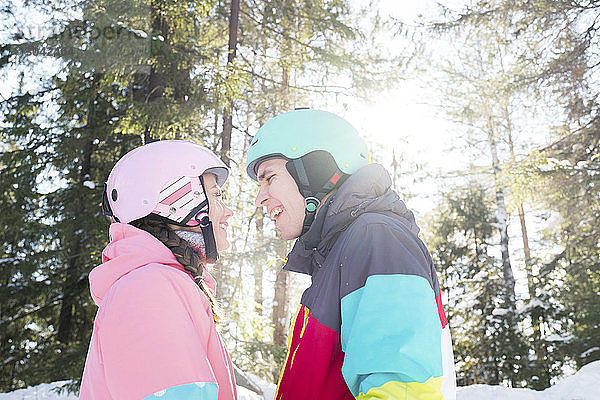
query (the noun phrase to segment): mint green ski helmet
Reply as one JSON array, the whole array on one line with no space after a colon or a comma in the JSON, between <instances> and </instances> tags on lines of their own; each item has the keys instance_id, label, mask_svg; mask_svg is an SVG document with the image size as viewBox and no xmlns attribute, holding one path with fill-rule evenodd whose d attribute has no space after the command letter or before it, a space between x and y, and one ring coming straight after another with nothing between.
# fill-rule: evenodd
<instances>
[{"instance_id":1,"label":"mint green ski helmet","mask_svg":"<svg viewBox=\"0 0 600 400\"><path fill-rule=\"evenodd\" d=\"M298 109L278 115L271 119L260 128L251 142L247 157L247 173L256 182L258 165L265 160L278 155L288 159L297 159L314 151L321 150L331 154L339 169L344 173L350 175L369 163L369 155L366 145L354 127L344 119L332 113L326 111L307 109Z\"/></svg>"}]
</instances>

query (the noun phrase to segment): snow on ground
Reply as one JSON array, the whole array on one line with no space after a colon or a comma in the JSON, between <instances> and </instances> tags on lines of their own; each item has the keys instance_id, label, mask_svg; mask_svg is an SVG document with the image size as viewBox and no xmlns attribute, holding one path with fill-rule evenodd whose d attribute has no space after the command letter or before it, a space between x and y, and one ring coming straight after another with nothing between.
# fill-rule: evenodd
<instances>
[{"instance_id":1,"label":"snow on ground","mask_svg":"<svg viewBox=\"0 0 600 400\"><path fill-rule=\"evenodd\" d=\"M563 379L553 386L543 391L536 391L529 389L522 389L508 388L499 386L481 385L474 385L458 388L457 400L504 400L508 399L515 400L600 400L600 389L598 386L600 382L600 360L586 365L573 375Z\"/></svg>"},{"instance_id":2,"label":"snow on ground","mask_svg":"<svg viewBox=\"0 0 600 400\"><path fill-rule=\"evenodd\" d=\"M458 388L457 400L588 400L600 400L600 390L598 386L600 382L600 361L596 361L583 367L575 374L560 381L555 385L543 391L535 391L528 389L518 389L486 385L474 385ZM76 396L72 394L59 395L52 390L60 386L66 382L56 382L49 384L45 383L37 386L8 393L0 393L0 400L77 400ZM238 400L273 400L275 388L273 384L263 381L253 377L264 392L264 396L260 396L244 388L238 387Z\"/></svg>"},{"instance_id":3,"label":"snow on ground","mask_svg":"<svg viewBox=\"0 0 600 400\"><path fill-rule=\"evenodd\" d=\"M65 394L59 395L53 390L68 382L64 381L63 382L45 383L36 386L18 390L8 393L0 394L0 399L3 400L76 400L77 396L70 394Z\"/></svg>"},{"instance_id":4,"label":"snow on ground","mask_svg":"<svg viewBox=\"0 0 600 400\"><path fill-rule=\"evenodd\" d=\"M68 382L63 380L62 382L44 383L36 386L18 390L8 393L0 393L0 400L76 400L78 399L77 395L64 393L60 394L56 393L56 389ZM259 385L264 392L264 396L261 396L245 388L238 386L238 400L272 400L274 397L275 389L275 385L262 381Z\"/></svg>"},{"instance_id":5,"label":"snow on ground","mask_svg":"<svg viewBox=\"0 0 600 400\"><path fill-rule=\"evenodd\" d=\"M275 384L266 381L253 374L248 373L249 378L253 380L251 381L258 386L263 392L263 396L260 400L272 400L275 398L276 386ZM241 389L238 385L238 400L241 400L239 389Z\"/></svg>"}]
</instances>

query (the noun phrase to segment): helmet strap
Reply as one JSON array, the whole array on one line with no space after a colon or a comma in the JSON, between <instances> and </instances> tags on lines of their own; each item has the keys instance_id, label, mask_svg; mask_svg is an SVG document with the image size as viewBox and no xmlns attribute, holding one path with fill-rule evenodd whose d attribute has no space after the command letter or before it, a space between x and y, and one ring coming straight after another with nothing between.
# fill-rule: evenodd
<instances>
[{"instance_id":1,"label":"helmet strap","mask_svg":"<svg viewBox=\"0 0 600 400\"><path fill-rule=\"evenodd\" d=\"M205 187L204 180L202 176L200 176L200 181L204 192L206 197L208 207L206 211L207 213L205 218L200 225L202 234L203 234L205 243L206 258L207 262L212 263L216 262L219 256L217 248L214 234L213 225L208 216L210 204L208 201L208 194Z\"/></svg>"},{"instance_id":2,"label":"helmet strap","mask_svg":"<svg viewBox=\"0 0 600 400\"><path fill-rule=\"evenodd\" d=\"M205 225L201 225L201 231L203 235L205 244L205 249L206 253L205 255L207 263L212 263L216 262L219 256L214 235L213 226L211 221L207 221L209 222Z\"/></svg>"},{"instance_id":3,"label":"helmet strap","mask_svg":"<svg viewBox=\"0 0 600 400\"><path fill-rule=\"evenodd\" d=\"M300 236L307 232L315 218L317 210L326 195L344 182L349 175L342 172L337 166L332 156L328 153L324 151L316 151L307 154L300 158L289 160L286 164L286 168L295 181L305 202L305 217L303 223L303 228Z\"/></svg>"},{"instance_id":4,"label":"helmet strap","mask_svg":"<svg viewBox=\"0 0 600 400\"><path fill-rule=\"evenodd\" d=\"M315 219L316 213L321 201L315 197L310 196L310 197L305 198L305 217L303 221L303 226L301 234L302 235L307 232L310 227Z\"/></svg>"},{"instance_id":5,"label":"helmet strap","mask_svg":"<svg viewBox=\"0 0 600 400\"><path fill-rule=\"evenodd\" d=\"M110 206L110 204L108 198L107 188L108 188L107 184L105 181L102 199L101 208L104 215L110 217L112 222L120 222L119 220L114 214Z\"/></svg>"}]
</instances>

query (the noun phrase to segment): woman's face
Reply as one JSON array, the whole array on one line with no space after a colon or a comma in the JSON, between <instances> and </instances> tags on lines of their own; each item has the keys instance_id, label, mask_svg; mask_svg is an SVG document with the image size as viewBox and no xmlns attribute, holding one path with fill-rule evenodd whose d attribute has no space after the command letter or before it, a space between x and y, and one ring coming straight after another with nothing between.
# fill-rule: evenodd
<instances>
[{"instance_id":1,"label":"woman's face","mask_svg":"<svg viewBox=\"0 0 600 400\"><path fill-rule=\"evenodd\" d=\"M209 204L209 218L211 221L213 226L213 230L218 251L226 250L230 245L230 244L227 238L227 231L228 225L227 221L233 214L232 210L225 205L223 201L221 188L217 184L215 175L208 173L202 174L205 189Z\"/></svg>"},{"instance_id":2,"label":"woman's face","mask_svg":"<svg viewBox=\"0 0 600 400\"><path fill-rule=\"evenodd\" d=\"M215 175L208 173L202 175L204 187L209 204L209 218L212 224L217 250L220 251L227 249L230 245L227 236L227 231L228 225L227 221L233 214L232 210L227 207L223 202L222 197L222 192L220 188L217 184ZM187 226L185 227L174 225L169 225L173 230L197 232L201 232L201 226L191 227Z\"/></svg>"}]
</instances>

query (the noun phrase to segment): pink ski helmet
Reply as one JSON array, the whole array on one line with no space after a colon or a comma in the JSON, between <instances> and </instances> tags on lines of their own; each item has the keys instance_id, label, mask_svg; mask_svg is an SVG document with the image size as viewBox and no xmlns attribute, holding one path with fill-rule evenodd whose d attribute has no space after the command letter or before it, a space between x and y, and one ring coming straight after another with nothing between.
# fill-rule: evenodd
<instances>
[{"instance_id":1,"label":"pink ski helmet","mask_svg":"<svg viewBox=\"0 0 600 400\"><path fill-rule=\"evenodd\" d=\"M128 223L146 216L162 220L174 225L191 227L200 226L206 243L207 257L217 248L209 249L214 239L211 222L208 217L209 206L201 175L208 172L214 174L218 185L223 186L229 174L228 169L222 161L208 149L192 142L180 140L166 140L149 143L134 149L121 158L114 166L105 185L102 208L105 214L114 218L117 222Z\"/></svg>"}]
</instances>

